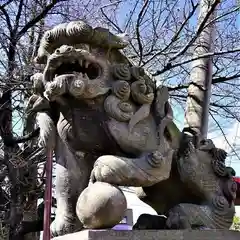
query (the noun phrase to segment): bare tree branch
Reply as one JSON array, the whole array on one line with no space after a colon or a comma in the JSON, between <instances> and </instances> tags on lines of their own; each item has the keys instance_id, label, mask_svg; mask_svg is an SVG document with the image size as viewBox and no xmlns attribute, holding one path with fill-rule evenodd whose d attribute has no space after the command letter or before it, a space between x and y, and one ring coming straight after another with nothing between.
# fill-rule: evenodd
<instances>
[{"instance_id":1,"label":"bare tree branch","mask_svg":"<svg viewBox=\"0 0 240 240\"><path fill-rule=\"evenodd\" d=\"M17 35L17 39L20 39L28 30L29 29L32 27L43 18L48 14L51 9L53 9L54 6L60 2L67 1L65 0L52 0L52 2L45 7L42 12L39 13L36 17L31 20L19 31Z\"/></svg>"},{"instance_id":2,"label":"bare tree branch","mask_svg":"<svg viewBox=\"0 0 240 240\"><path fill-rule=\"evenodd\" d=\"M194 14L196 10L199 5L199 3L195 4L197 5L193 5L193 7L192 11L190 11L188 15L185 19L184 22L183 22L178 30L172 38L169 44L167 44L167 46L160 51L155 54L149 59L146 61L144 61L144 65L143 63L142 67L149 63L151 61L156 57L160 55L166 51L178 38L184 28L184 27L190 19Z\"/></svg>"},{"instance_id":3,"label":"bare tree branch","mask_svg":"<svg viewBox=\"0 0 240 240\"><path fill-rule=\"evenodd\" d=\"M213 119L216 124L222 133L224 137L225 140L231 149L235 154L238 159L240 160L240 158L238 154L228 140L225 133L224 132L218 121L216 119L211 112L211 110L209 113L210 115Z\"/></svg>"},{"instance_id":4,"label":"bare tree branch","mask_svg":"<svg viewBox=\"0 0 240 240\"><path fill-rule=\"evenodd\" d=\"M0 4L0 9L1 11L3 7L4 8L12 2L14 1L12 0L8 0L7 2L1 5Z\"/></svg>"},{"instance_id":5,"label":"bare tree branch","mask_svg":"<svg viewBox=\"0 0 240 240\"><path fill-rule=\"evenodd\" d=\"M12 27L10 18L7 12L4 7L7 5L5 4L1 6L0 5L0 10L1 10L5 17L6 21L10 34L11 34L13 30Z\"/></svg>"},{"instance_id":6,"label":"bare tree branch","mask_svg":"<svg viewBox=\"0 0 240 240\"><path fill-rule=\"evenodd\" d=\"M192 45L198 37L200 34L204 29L207 22L209 18L213 13L215 10L217 6L220 2L220 0L215 0L212 5L211 5L209 10L199 26L195 34L192 38L177 54L170 58L169 62L171 62L175 60L177 58L185 53Z\"/></svg>"},{"instance_id":7,"label":"bare tree branch","mask_svg":"<svg viewBox=\"0 0 240 240\"><path fill-rule=\"evenodd\" d=\"M140 24L142 19L143 14L145 10L148 5L149 1L147 0L145 0L143 5L138 16L136 24L136 33L138 45L139 51L140 51L139 56L139 64L137 65L140 65L142 61L143 53L143 48L141 40L141 36L139 28L140 28Z\"/></svg>"},{"instance_id":8,"label":"bare tree branch","mask_svg":"<svg viewBox=\"0 0 240 240\"><path fill-rule=\"evenodd\" d=\"M122 29L113 21L110 19L104 11L103 9L111 5L120 3L122 1L118 1L113 3L100 7L100 10L102 14L113 27L116 30L120 33L123 33ZM130 44L133 49L135 53L139 55L139 54L137 50L133 44L131 42Z\"/></svg>"},{"instance_id":9,"label":"bare tree branch","mask_svg":"<svg viewBox=\"0 0 240 240\"><path fill-rule=\"evenodd\" d=\"M235 74L237 75L228 76L228 77L226 76L213 78L212 83L212 84L216 84L221 83L228 82L228 81L236 79L240 77L240 74ZM169 92L170 91L173 91L185 89L190 85L188 84L180 84L174 87L168 87Z\"/></svg>"},{"instance_id":10,"label":"bare tree branch","mask_svg":"<svg viewBox=\"0 0 240 240\"><path fill-rule=\"evenodd\" d=\"M194 61L199 59L206 58L213 56L218 56L226 54L240 52L240 48L236 48L236 49L220 51L218 52L207 53L196 57L191 59L180 62L175 64L169 63L161 70L159 70L152 74L153 76L157 76L169 70L183 65Z\"/></svg>"},{"instance_id":11,"label":"bare tree branch","mask_svg":"<svg viewBox=\"0 0 240 240\"><path fill-rule=\"evenodd\" d=\"M240 10L240 6L239 6L235 8L230 11L227 12L223 14L218 16L212 20L207 23L206 26L207 28L207 26L212 24L213 22L217 22L218 20L223 18L231 14Z\"/></svg>"},{"instance_id":12,"label":"bare tree branch","mask_svg":"<svg viewBox=\"0 0 240 240\"><path fill-rule=\"evenodd\" d=\"M18 8L18 11L16 15L15 21L15 25L13 31L14 35L15 35L18 29L19 25L20 18L22 13L23 5L23 0L20 0Z\"/></svg>"},{"instance_id":13,"label":"bare tree branch","mask_svg":"<svg viewBox=\"0 0 240 240\"><path fill-rule=\"evenodd\" d=\"M216 8L217 6L220 2L219 0L215 0L211 6L210 6L209 10L199 26L195 34L179 52L169 59L165 66L162 70L156 71L157 72L153 74L153 76L157 76L164 72L169 70L172 69L172 66L179 66L179 64L177 64L173 65L172 62L180 56L184 54L192 45L196 40L200 34L204 29L207 22L209 18ZM189 62L191 62L190 59Z\"/></svg>"}]
</instances>

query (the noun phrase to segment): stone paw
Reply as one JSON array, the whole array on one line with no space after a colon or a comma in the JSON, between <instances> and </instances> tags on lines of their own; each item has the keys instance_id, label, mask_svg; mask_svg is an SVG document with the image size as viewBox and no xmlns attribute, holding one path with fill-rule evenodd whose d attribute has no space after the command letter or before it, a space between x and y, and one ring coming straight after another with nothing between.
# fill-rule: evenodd
<instances>
[{"instance_id":1,"label":"stone paw","mask_svg":"<svg viewBox=\"0 0 240 240\"><path fill-rule=\"evenodd\" d=\"M55 97L55 94L50 90L52 89L48 89L46 90L45 91L43 94L45 98L49 101L54 101L56 99L57 95L57 93Z\"/></svg>"},{"instance_id":2,"label":"stone paw","mask_svg":"<svg viewBox=\"0 0 240 240\"><path fill-rule=\"evenodd\" d=\"M56 217L54 221L52 223L50 227L52 237L55 237L64 235L69 233L73 233L76 229L76 224L74 220L65 218L66 217L60 216L62 217Z\"/></svg>"},{"instance_id":3,"label":"stone paw","mask_svg":"<svg viewBox=\"0 0 240 240\"><path fill-rule=\"evenodd\" d=\"M64 93L66 92L66 88L62 82L63 81L58 81L56 80L52 82L48 82L45 87L45 90L43 94L45 98L49 101L53 101L57 99L56 98L60 96Z\"/></svg>"},{"instance_id":4,"label":"stone paw","mask_svg":"<svg viewBox=\"0 0 240 240\"><path fill-rule=\"evenodd\" d=\"M191 228L191 226L186 216L183 216L181 213L177 212L170 212L166 222L166 225L168 229L187 229Z\"/></svg>"},{"instance_id":5,"label":"stone paw","mask_svg":"<svg viewBox=\"0 0 240 240\"><path fill-rule=\"evenodd\" d=\"M93 170L91 174L90 181L94 183L96 181L105 182L116 185L125 186L131 186L140 187L138 186L146 187L151 186L159 182L169 178L171 167L172 151L170 151L164 155L157 151L156 151L151 154L142 155L141 157L137 158L128 158L120 156L106 155L99 157L95 162Z\"/></svg>"}]
</instances>

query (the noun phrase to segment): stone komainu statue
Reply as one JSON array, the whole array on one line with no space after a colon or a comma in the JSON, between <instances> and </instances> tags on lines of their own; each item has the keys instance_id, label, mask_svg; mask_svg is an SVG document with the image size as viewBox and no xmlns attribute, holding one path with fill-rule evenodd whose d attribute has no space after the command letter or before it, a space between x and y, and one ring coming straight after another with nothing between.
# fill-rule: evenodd
<instances>
[{"instance_id":1,"label":"stone komainu statue","mask_svg":"<svg viewBox=\"0 0 240 240\"><path fill-rule=\"evenodd\" d=\"M76 205L78 197L90 182L102 181L115 185L135 187L137 193L141 199L150 205L159 213L167 216L164 228L196 228L200 227L215 228L230 228L234 213L234 201L236 193L236 184L232 181L233 170L225 166L226 153L222 149L217 149L210 140L203 140L197 146L187 131L180 134L173 122L173 116L172 109L168 101L169 96L167 88L163 86L156 86L155 82L150 75L127 59L121 51L128 44L125 40L103 28L93 28L81 20L56 26L45 33L42 39L36 59L37 63L44 64L44 71L33 75L34 93L29 100L27 108L30 113L36 113L36 118L40 129L39 146L54 149L57 161L56 174L56 189L57 207L56 218L51 227L53 235L61 235L75 230L82 227L76 216Z\"/></svg>"}]
</instances>

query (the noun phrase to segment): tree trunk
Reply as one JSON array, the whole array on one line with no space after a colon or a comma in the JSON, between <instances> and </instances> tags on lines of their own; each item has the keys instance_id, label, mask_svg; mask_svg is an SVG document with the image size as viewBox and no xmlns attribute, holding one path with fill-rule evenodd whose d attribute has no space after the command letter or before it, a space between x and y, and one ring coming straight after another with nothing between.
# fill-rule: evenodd
<instances>
[{"instance_id":1,"label":"tree trunk","mask_svg":"<svg viewBox=\"0 0 240 240\"><path fill-rule=\"evenodd\" d=\"M203 58L196 60L192 63L192 68L190 76L190 84L188 88L188 94L185 115L184 129L192 130L201 138L206 138L208 129L208 119L209 105L211 93L212 71L212 56L207 58ZM196 42L196 46L194 50L194 58L200 55L208 53L213 51L214 32L214 28L213 24L209 24L200 34ZM198 21L198 28L206 16L209 11L210 7L215 1L211 0L200 0L200 9ZM211 14L206 24L214 18L214 14Z\"/></svg>"}]
</instances>

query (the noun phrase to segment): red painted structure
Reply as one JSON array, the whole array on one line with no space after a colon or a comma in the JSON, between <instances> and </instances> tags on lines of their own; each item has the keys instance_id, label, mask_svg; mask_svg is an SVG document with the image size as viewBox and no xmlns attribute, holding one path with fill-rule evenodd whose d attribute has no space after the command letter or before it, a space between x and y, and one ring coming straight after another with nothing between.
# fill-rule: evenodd
<instances>
[{"instance_id":1,"label":"red painted structure","mask_svg":"<svg viewBox=\"0 0 240 240\"><path fill-rule=\"evenodd\" d=\"M238 188L237 187L237 192L236 196L235 205L240 205L240 177L234 177L234 179L237 184Z\"/></svg>"},{"instance_id":2,"label":"red painted structure","mask_svg":"<svg viewBox=\"0 0 240 240\"><path fill-rule=\"evenodd\" d=\"M50 228L51 215L52 197L52 170L53 164L52 166L53 159L53 155L52 150L48 150L47 152L46 171L46 187L44 200L45 202L44 213L44 217L43 236L43 240L49 240L51 239Z\"/></svg>"}]
</instances>

